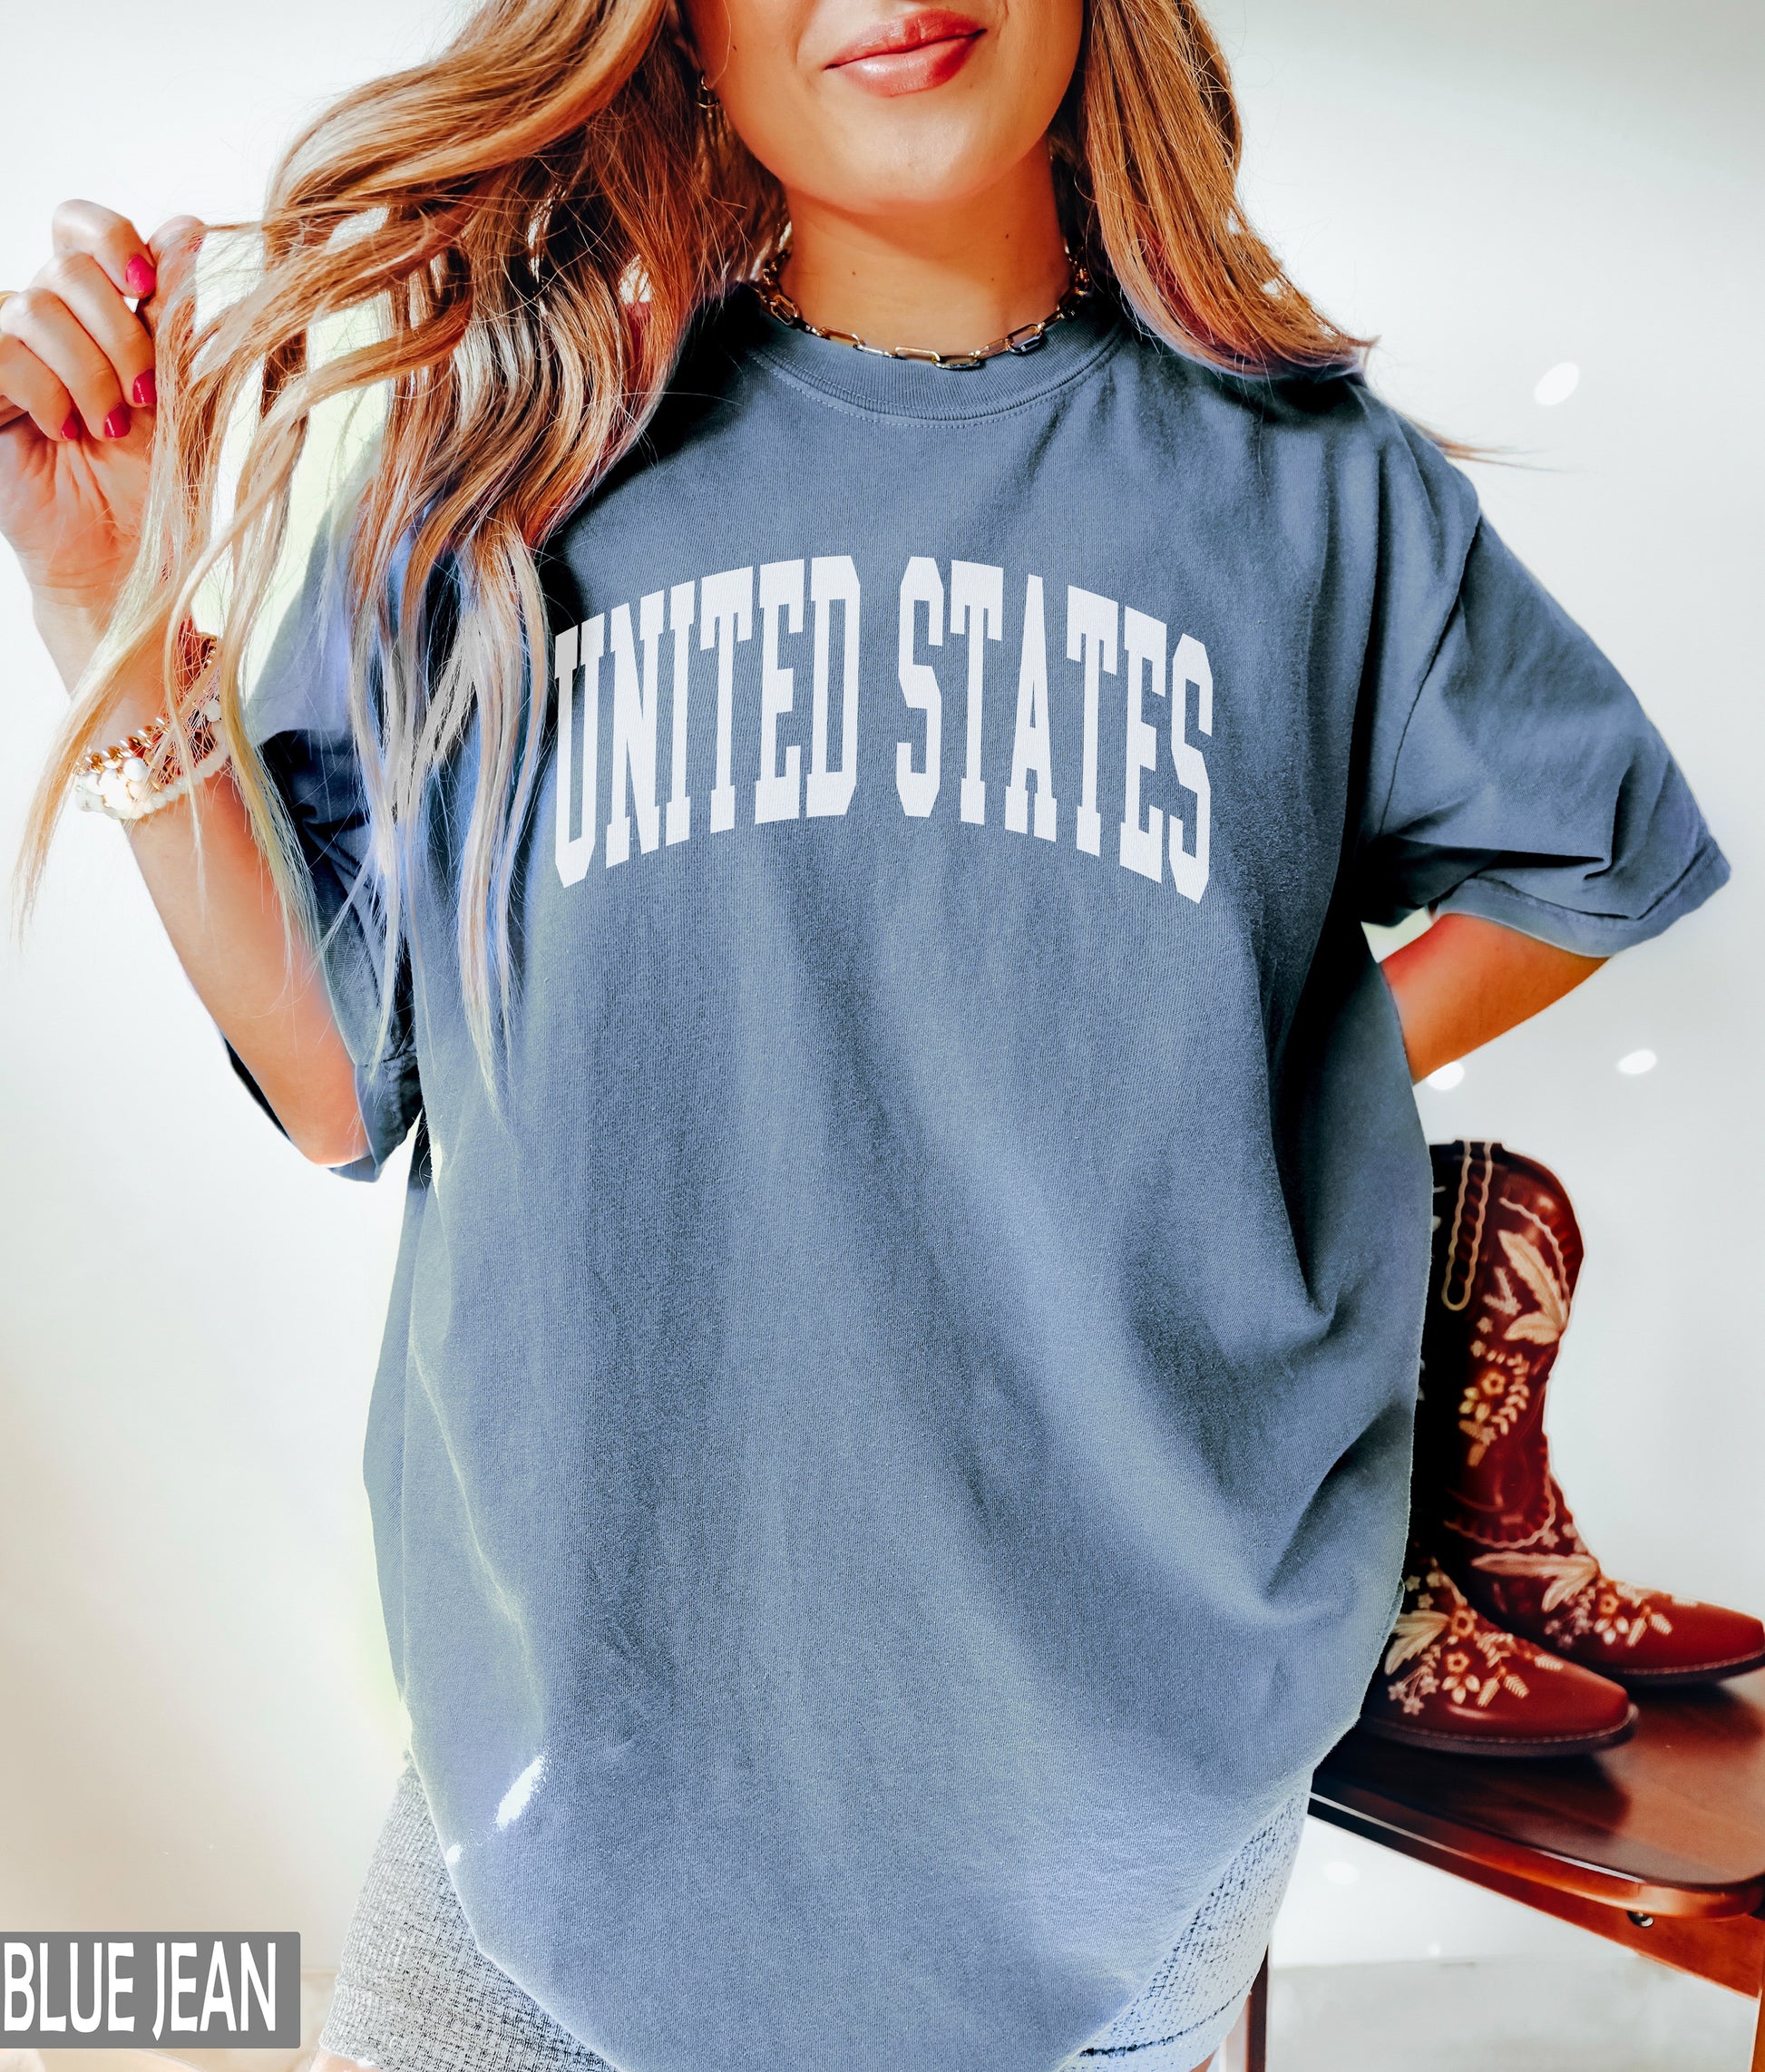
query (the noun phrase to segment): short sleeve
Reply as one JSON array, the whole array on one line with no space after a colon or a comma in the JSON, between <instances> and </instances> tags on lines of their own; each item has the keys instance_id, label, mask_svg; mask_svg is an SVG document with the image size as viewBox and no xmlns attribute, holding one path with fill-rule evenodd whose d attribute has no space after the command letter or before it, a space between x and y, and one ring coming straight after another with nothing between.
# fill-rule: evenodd
<instances>
[{"instance_id":1,"label":"short sleeve","mask_svg":"<svg viewBox=\"0 0 1765 2072\"><path fill-rule=\"evenodd\" d=\"M246 704L247 729L288 812L310 883L320 959L334 1014L355 1065L357 1098L370 1149L362 1160L334 1169L347 1178L373 1179L409 1132L421 1108L408 954L397 956L390 1017L382 1017L385 932L371 863L367 803L348 710L349 635L336 543L327 527L314 548L301 590L283 618ZM268 1106L229 1046L233 1066L262 1105Z\"/></svg>"},{"instance_id":2,"label":"short sleeve","mask_svg":"<svg viewBox=\"0 0 1765 2072\"><path fill-rule=\"evenodd\" d=\"M1478 511L1468 482L1438 453L1415 441L1387 503L1382 550L1394 613L1410 612L1417 623L1387 630L1385 653L1408 666L1379 684L1356 880L1361 919L1387 924L1421 908L1480 916L1587 957L1605 957L1660 932L1716 891L1730 874L1682 772L1618 671L1507 547ZM1404 571L1406 554L1432 561L1426 572Z\"/></svg>"}]
</instances>

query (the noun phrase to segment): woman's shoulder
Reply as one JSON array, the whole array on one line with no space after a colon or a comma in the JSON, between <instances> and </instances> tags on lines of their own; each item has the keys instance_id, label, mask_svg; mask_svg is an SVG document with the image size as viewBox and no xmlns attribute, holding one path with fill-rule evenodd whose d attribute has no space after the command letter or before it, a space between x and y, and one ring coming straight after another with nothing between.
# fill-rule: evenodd
<instances>
[{"instance_id":1,"label":"woman's shoulder","mask_svg":"<svg viewBox=\"0 0 1765 2072\"><path fill-rule=\"evenodd\" d=\"M1321 366L1228 367L1174 345L1124 318L1131 335L1127 355L1148 402L1175 414L1187 444L1200 443L1218 463L1232 456L1263 477L1292 467L1333 477L1344 489L1363 484L1381 505L1421 504L1450 515L1458 526L1475 522L1477 493L1444 441L1377 393L1358 361Z\"/></svg>"},{"instance_id":2,"label":"woman's shoulder","mask_svg":"<svg viewBox=\"0 0 1765 2072\"><path fill-rule=\"evenodd\" d=\"M1375 392L1359 358L1320 365L1232 365L1205 356L1198 347L1180 345L1156 335L1128 314L1119 319L1128 336L1128 355L1148 381L1198 409L1265 431L1337 446L1424 445L1440 451L1432 437Z\"/></svg>"}]
</instances>

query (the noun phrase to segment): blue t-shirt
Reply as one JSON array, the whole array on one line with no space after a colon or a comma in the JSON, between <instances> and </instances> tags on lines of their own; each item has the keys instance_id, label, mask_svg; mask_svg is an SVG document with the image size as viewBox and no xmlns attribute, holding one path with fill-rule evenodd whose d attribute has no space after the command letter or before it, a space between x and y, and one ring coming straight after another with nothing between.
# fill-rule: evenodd
<instances>
[{"instance_id":1,"label":"blue t-shirt","mask_svg":"<svg viewBox=\"0 0 1765 2072\"><path fill-rule=\"evenodd\" d=\"M458 988L453 877L473 743L439 782L385 1055L370 904L346 901L365 833L344 703L343 636L322 554L258 691L256 727L303 832L376 1165L422 1117L366 1457L387 1628L417 1762L463 1908L483 1950L559 2020L627 2072L1047 2072L1132 2000L1218 1871L1355 1717L1399 1585L1431 1183L1394 1010L1360 928L1431 904L1602 956L1659 932L1727 875L1679 771L1617 674L1483 522L1468 481L1356 380L1227 378L1096 312L973 374L883 361L782 328L739 293L701 333L642 449L551 542L551 741L512 889L518 992L500 1107L479 1073Z\"/></svg>"}]
</instances>

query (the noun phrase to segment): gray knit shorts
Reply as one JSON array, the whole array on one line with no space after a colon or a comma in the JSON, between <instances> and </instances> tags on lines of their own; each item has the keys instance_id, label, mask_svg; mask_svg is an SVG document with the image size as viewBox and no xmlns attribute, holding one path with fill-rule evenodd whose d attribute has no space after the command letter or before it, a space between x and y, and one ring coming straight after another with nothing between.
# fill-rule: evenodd
<instances>
[{"instance_id":1,"label":"gray knit shorts","mask_svg":"<svg viewBox=\"0 0 1765 2072\"><path fill-rule=\"evenodd\" d=\"M415 1771L407 1765L377 1843L344 1943L334 1998L320 2039L325 2049L381 2072L618 2072L564 2029L480 1951L460 1909ZM1307 1800L1302 1793L1244 1843L1136 2001L1061 2068L1069 2072L1189 2072L1218 2049L1259 1967L1298 1846Z\"/></svg>"}]
</instances>

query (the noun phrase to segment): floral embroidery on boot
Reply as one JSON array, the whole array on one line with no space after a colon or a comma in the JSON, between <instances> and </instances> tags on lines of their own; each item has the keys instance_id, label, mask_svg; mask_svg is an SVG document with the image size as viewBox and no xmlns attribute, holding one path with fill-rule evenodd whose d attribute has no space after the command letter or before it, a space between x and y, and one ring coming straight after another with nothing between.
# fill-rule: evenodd
<instances>
[{"instance_id":1,"label":"floral embroidery on boot","mask_svg":"<svg viewBox=\"0 0 1765 2072\"><path fill-rule=\"evenodd\" d=\"M1636 1710L1616 1683L1564 1662L1482 1617L1438 1561L1413 1540L1406 1556L1403 1600L1384 1655L1362 1706L1362 1723L1370 1732L1441 1751L1514 1756L1579 1754L1614 1746L1631 1733Z\"/></svg>"}]
</instances>

